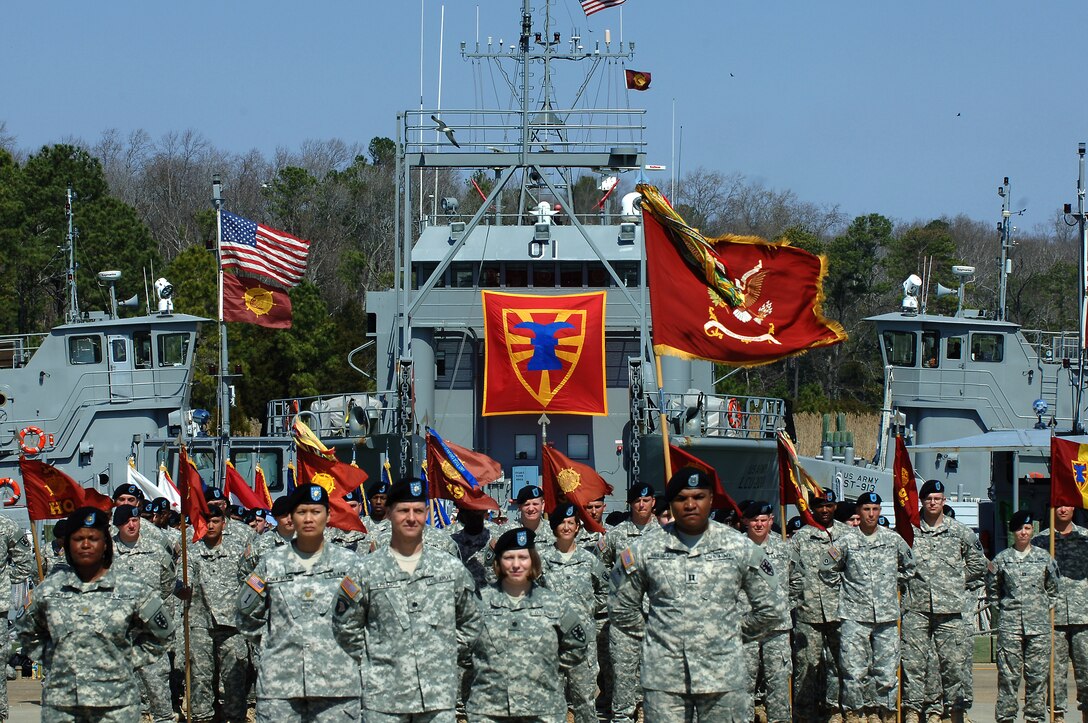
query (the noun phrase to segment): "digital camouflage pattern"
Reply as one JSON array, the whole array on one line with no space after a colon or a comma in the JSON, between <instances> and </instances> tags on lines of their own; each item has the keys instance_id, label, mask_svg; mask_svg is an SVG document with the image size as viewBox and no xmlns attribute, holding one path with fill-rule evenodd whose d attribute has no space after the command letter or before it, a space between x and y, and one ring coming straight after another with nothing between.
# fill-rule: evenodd
<instances>
[{"instance_id":1,"label":"digital camouflage pattern","mask_svg":"<svg viewBox=\"0 0 1088 723\"><path fill-rule=\"evenodd\" d=\"M987 569L988 563L976 536L969 528L949 517L944 517L936 526L930 526L923 518L914 529L913 553L916 565L916 575L909 580L903 600L902 641L903 707L918 712L926 711L926 670L933 666L932 656L935 651L940 671L941 690L939 700L934 703L937 711L965 710L967 698L963 668L965 637L963 614L969 600L968 587L982 578Z\"/></svg>"},{"instance_id":2,"label":"digital camouflage pattern","mask_svg":"<svg viewBox=\"0 0 1088 723\"><path fill-rule=\"evenodd\" d=\"M791 638L792 618L788 609L767 637L745 641L744 645L749 684L748 689L750 697L763 705L770 723L780 723L792 720L790 696L790 679L792 675L792 661ZM775 569L775 593L783 600L789 600L788 589L789 574L793 563L794 549L789 543L772 534L760 545Z\"/></svg>"},{"instance_id":3,"label":"digital camouflage pattern","mask_svg":"<svg viewBox=\"0 0 1088 723\"><path fill-rule=\"evenodd\" d=\"M627 634L615 630L610 622L606 627L611 675L612 696L611 707L613 723L633 723L637 705L642 699L640 679L641 669L642 634ZM635 545L645 536L662 529L655 516L651 516L646 525L640 528L629 520L625 520L607 532L601 558L606 570L611 573L615 566L620 552Z\"/></svg>"},{"instance_id":4,"label":"digital camouflage pattern","mask_svg":"<svg viewBox=\"0 0 1088 723\"><path fill-rule=\"evenodd\" d=\"M710 524L693 549L681 542L671 523L661 533L645 536L640 543L623 551L612 573L612 589L609 605L611 624L633 638L643 633L643 599L649 602L643 644L642 688L690 696L747 691L747 667L740 635L721 635L715 631L739 631L749 639L760 639L778 625L786 613L786 601L776 593L776 570L762 549L740 534L722 525ZM741 594L748 598L748 611L739 601ZM749 699L747 715L751 717L751 703Z\"/></svg>"},{"instance_id":5,"label":"digital camouflage pattern","mask_svg":"<svg viewBox=\"0 0 1088 723\"><path fill-rule=\"evenodd\" d=\"M361 557L334 545L325 544L313 566L308 571L298 556L293 544L278 547L262 557L241 587L238 599L238 627L258 651L257 674L257 702L260 709L262 699L359 698L361 692L359 665L338 643L333 632L333 613L344 576L361 579Z\"/></svg>"},{"instance_id":6,"label":"digital camouflage pattern","mask_svg":"<svg viewBox=\"0 0 1088 723\"><path fill-rule=\"evenodd\" d=\"M566 672L576 667L586 655L593 634L585 628L582 613L573 605L546 588L534 585L528 594L515 601L496 584L481 589L479 605L482 616L482 630L473 648L472 662L475 676L466 706L470 721L509 717L532 720L560 721L566 719L566 705L562 683Z\"/></svg>"},{"instance_id":7,"label":"digital camouflage pattern","mask_svg":"<svg viewBox=\"0 0 1088 723\"><path fill-rule=\"evenodd\" d=\"M789 541L794 551L794 562L789 573L789 591L791 608L794 612L794 710L810 712L812 716L826 709L838 710L841 682L839 655L840 651L839 626L839 591L837 585L830 585L820 575L821 565L830 548L852 533L850 527L841 523L832 523L826 531L807 525L797 532Z\"/></svg>"},{"instance_id":8,"label":"digital camouflage pattern","mask_svg":"<svg viewBox=\"0 0 1088 723\"><path fill-rule=\"evenodd\" d=\"M985 576L987 601L996 615L997 645L998 693L995 709L997 721L1014 721L1018 711L1017 694L1022 675L1025 683L1025 720L1042 722L1046 717L1046 682L1049 669L1050 641L1050 612L1057 600L1059 583L1057 566L1050 554L1030 545L1023 554L1010 547L997 555Z\"/></svg>"},{"instance_id":9,"label":"digital camouflage pattern","mask_svg":"<svg viewBox=\"0 0 1088 723\"><path fill-rule=\"evenodd\" d=\"M448 533L441 529L427 525L423 526L423 544L441 551L456 558L459 558L459 549ZM392 536L391 528L387 528L383 531L372 536L374 549L386 548L390 546Z\"/></svg>"},{"instance_id":10,"label":"digital camouflage pattern","mask_svg":"<svg viewBox=\"0 0 1088 723\"><path fill-rule=\"evenodd\" d=\"M130 545L122 541L119 534L113 535L114 549L113 569L119 574L139 581L157 591L163 603L163 608L176 625L173 591L176 583L176 574L174 560L158 542L154 542L143 534L143 527L150 524L143 520L140 533L135 543ZM136 668L136 674L147 702L154 723L165 723L173 720L173 714L169 684L169 659L165 656L159 656L147 664Z\"/></svg>"},{"instance_id":11,"label":"digital camouflage pattern","mask_svg":"<svg viewBox=\"0 0 1088 723\"><path fill-rule=\"evenodd\" d=\"M133 708L137 715L140 702L138 685L133 671L164 654L165 644L173 630L173 623L155 590L112 569L96 580L84 583L69 567L59 567L35 589L29 606L16 623L17 634L25 654L44 665L49 671L43 694L43 707Z\"/></svg>"},{"instance_id":12,"label":"digital camouflage pattern","mask_svg":"<svg viewBox=\"0 0 1088 723\"><path fill-rule=\"evenodd\" d=\"M479 634L480 616L472 577L456 558L424 543L416 570L409 575L400 568L389 547L382 547L363 559L357 572L341 581L334 619L335 636L352 657L363 662L363 702L366 710L395 714L412 714L454 710L460 687L459 661L464 662L469 658L471 645Z\"/></svg>"},{"instance_id":13,"label":"digital camouflage pattern","mask_svg":"<svg viewBox=\"0 0 1088 723\"><path fill-rule=\"evenodd\" d=\"M567 702L574 714L575 723L593 723L597 720L596 699L599 665L597 653L597 637L604 625L601 615L607 615L608 588L608 576L602 563L594 554L577 545L569 557L562 554L555 546L538 549L542 565L542 576L538 581L541 586L551 590L571 603L581 612L584 628L591 637L587 644L587 653L583 661L567 672Z\"/></svg>"},{"instance_id":14,"label":"digital camouflage pattern","mask_svg":"<svg viewBox=\"0 0 1088 723\"><path fill-rule=\"evenodd\" d=\"M1088 598L1088 528L1073 524L1068 534L1055 534L1055 559L1061 576L1055 608L1055 628L1054 651L1055 664L1054 695L1056 712L1065 713L1068 709L1068 667L1073 665L1077 699L1088 705L1088 607L1085 603ZM1050 531L1046 530L1032 538L1032 544L1050 553Z\"/></svg>"}]
</instances>

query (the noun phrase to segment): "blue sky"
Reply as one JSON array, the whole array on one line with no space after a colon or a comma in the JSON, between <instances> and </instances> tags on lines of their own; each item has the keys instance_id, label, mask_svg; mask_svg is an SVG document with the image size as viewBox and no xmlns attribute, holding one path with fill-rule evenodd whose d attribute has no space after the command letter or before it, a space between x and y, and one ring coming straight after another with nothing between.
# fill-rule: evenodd
<instances>
[{"instance_id":1,"label":"blue sky","mask_svg":"<svg viewBox=\"0 0 1088 723\"><path fill-rule=\"evenodd\" d=\"M628 0L622 11L622 39L638 43L631 68L653 72L652 89L626 98L617 91L623 68L613 68L608 82L589 91L602 102L647 108L649 162L670 163L673 101L683 130L682 170L704 167L791 189L803 200L840 206L850 215L879 212L905 221L961 212L997 224L1002 206L995 189L1008 174L1023 228L1046 222L1061 204L1075 201L1077 141L1088 140L1088 85L1083 68L1088 5L1081 0L956 0L787 2L768 0ZM74 136L94 141L105 128L146 129L155 138L171 130L197 129L218 147L233 151L295 149L305 140L335 138L365 144L375 135L394 136L396 111L420 106L420 0L165 2L126 0L93 3L21 1L6 6L0 119L23 149ZM475 42L477 9L481 36L514 42L520 19L521 0L446 0L442 106L467 108L478 102L471 66L459 56L459 41ZM576 0L558 0L556 24L564 39L577 27L587 46L610 29L613 40L620 38L621 11L612 9L585 19ZM437 104L440 1L424 0L424 105Z\"/></svg>"}]
</instances>

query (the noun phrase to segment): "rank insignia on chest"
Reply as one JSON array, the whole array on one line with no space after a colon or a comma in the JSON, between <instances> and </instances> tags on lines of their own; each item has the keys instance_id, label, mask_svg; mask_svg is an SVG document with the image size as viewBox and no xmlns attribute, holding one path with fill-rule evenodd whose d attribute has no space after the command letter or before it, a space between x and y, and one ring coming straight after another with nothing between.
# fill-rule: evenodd
<instances>
[{"instance_id":1,"label":"rank insignia on chest","mask_svg":"<svg viewBox=\"0 0 1088 723\"><path fill-rule=\"evenodd\" d=\"M697 573L692 572L688 572L686 575L686 583L690 585L698 584L698 577Z\"/></svg>"},{"instance_id":2,"label":"rank insignia on chest","mask_svg":"<svg viewBox=\"0 0 1088 723\"><path fill-rule=\"evenodd\" d=\"M265 593L266 585L265 581L255 573L253 573L247 577L245 583L259 595L263 595Z\"/></svg>"},{"instance_id":3,"label":"rank insignia on chest","mask_svg":"<svg viewBox=\"0 0 1088 723\"><path fill-rule=\"evenodd\" d=\"M625 548L620 554L619 559L624 570L627 574L631 574L635 568L635 562L630 548Z\"/></svg>"},{"instance_id":4,"label":"rank insignia on chest","mask_svg":"<svg viewBox=\"0 0 1088 723\"><path fill-rule=\"evenodd\" d=\"M341 583L341 589L352 601L356 600L360 593L360 589L349 576L345 576Z\"/></svg>"}]
</instances>

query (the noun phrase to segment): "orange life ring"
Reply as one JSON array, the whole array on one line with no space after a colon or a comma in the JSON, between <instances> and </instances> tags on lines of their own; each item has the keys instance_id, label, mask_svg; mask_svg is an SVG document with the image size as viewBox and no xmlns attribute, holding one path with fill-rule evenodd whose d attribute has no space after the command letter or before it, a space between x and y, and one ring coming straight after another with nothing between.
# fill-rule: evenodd
<instances>
[{"instance_id":1,"label":"orange life ring","mask_svg":"<svg viewBox=\"0 0 1088 723\"><path fill-rule=\"evenodd\" d=\"M53 436L45 433L41 428L34 426L29 426L19 431L19 440L20 448L24 454L32 456L38 454L47 447L53 445ZM26 443L26 436L33 436L37 437L36 445L31 446Z\"/></svg>"},{"instance_id":2,"label":"orange life ring","mask_svg":"<svg viewBox=\"0 0 1088 723\"><path fill-rule=\"evenodd\" d=\"M734 429L739 429L744 421L743 416L740 410L740 406L736 398L729 398L727 406L727 420L730 427Z\"/></svg>"},{"instance_id":3,"label":"orange life ring","mask_svg":"<svg viewBox=\"0 0 1088 723\"><path fill-rule=\"evenodd\" d=\"M12 497L4 501L3 506L8 507L15 505L21 499L21 489L17 481L12 478L0 478L0 489L7 487L11 489L13 493Z\"/></svg>"}]
</instances>

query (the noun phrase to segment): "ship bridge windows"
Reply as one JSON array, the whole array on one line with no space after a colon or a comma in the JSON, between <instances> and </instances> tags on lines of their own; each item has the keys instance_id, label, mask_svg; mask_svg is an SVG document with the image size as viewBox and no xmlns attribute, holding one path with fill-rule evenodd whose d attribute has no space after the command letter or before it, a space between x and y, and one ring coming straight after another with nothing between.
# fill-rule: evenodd
<instances>
[{"instance_id":1,"label":"ship bridge windows","mask_svg":"<svg viewBox=\"0 0 1088 723\"><path fill-rule=\"evenodd\" d=\"M473 288L474 284L472 263L451 263L450 272L451 287L458 288Z\"/></svg>"},{"instance_id":2,"label":"ship bridge windows","mask_svg":"<svg viewBox=\"0 0 1088 723\"><path fill-rule=\"evenodd\" d=\"M960 360L962 357L963 337L949 337L946 341L946 358L950 360Z\"/></svg>"},{"instance_id":3,"label":"ship bridge windows","mask_svg":"<svg viewBox=\"0 0 1088 723\"><path fill-rule=\"evenodd\" d=\"M911 367L916 366L917 348L916 335L912 332L887 330L883 332L883 347L886 365Z\"/></svg>"},{"instance_id":4,"label":"ship bridge windows","mask_svg":"<svg viewBox=\"0 0 1088 723\"><path fill-rule=\"evenodd\" d=\"M413 275L413 288L418 289L421 285L427 281L437 268L437 264L430 263L414 264ZM440 288L445 287L445 273L438 280L433 288Z\"/></svg>"},{"instance_id":5,"label":"ship bridge windows","mask_svg":"<svg viewBox=\"0 0 1088 723\"><path fill-rule=\"evenodd\" d=\"M149 331L138 331L133 333L134 365L135 369L148 369L152 368L152 348L151 335Z\"/></svg>"},{"instance_id":6,"label":"ship bridge windows","mask_svg":"<svg viewBox=\"0 0 1088 723\"><path fill-rule=\"evenodd\" d=\"M928 368L937 368L939 365L939 346L940 336L938 331L922 331L922 366Z\"/></svg>"},{"instance_id":7,"label":"ship bridge windows","mask_svg":"<svg viewBox=\"0 0 1088 723\"><path fill-rule=\"evenodd\" d=\"M270 493L273 493L284 490L285 485L282 476L282 450L272 449L246 450L232 447L230 457L235 468L252 488L254 485L256 468L258 464L265 477L265 481Z\"/></svg>"},{"instance_id":8,"label":"ship bridge windows","mask_svg":"<svg viewBox=\"0 0 1088 723\"><path fill-rule=\"evenodd\" d=\"M482 288L495 288L500 286L501 274L501 265L497 262L484 262L480 268L478 285Z\"/></svg>"},{"instance_id":9,"label":"ship bridge windows","mask_svg":"<svg viewBox=\"0 0 1088 723\"><path fill-rule=\"evenodd\" d=\"M622 281L624 286L630 288L638 287L640 276L638 262L612 262L612 266L616 271Z\"/></svg>"},{"instance_id":10,"label":"ship bridge windows","mask_svg":"<svg viewBox=\"0 0 1088 723\"><path fill-rule=\"evenodd\" d=\"M76 365L98 364L102 362L102 339L100 335L82 335L69 337L68 343L69 349L69 360L71 364Z\"/></svg>"},{"instance_id":11,"label":"ship bridge windows","mask_svg":"<svg viewBox=\"0 0 1088 723\"><path fill-rule=\"evenodd\" d=\"M535 288L554 288L556 285L556 277L555 262L534 262L532 265L532 286Z\"/></svg>"},{"instance_id":12,"label":"ship bridge windows","mask_svg":"<svg viewBox=\"0 0 1088 723\"><path fill-rule=\"evenodd\" d=\"M585 286L584 277L585 265L579 262L560 262L560 286L567 288L581 288Z\"/></svg>"},{"instance_id":13,"label":"ship bridge windows","mask_svg":"<svg viewBox=\"0 0 1088 723\"><path fill-rule=\"evenodd\" d=\"M506 262L504 265L505 275L504 286L511 288L521 288L528 287L528 264L524 262Z\"/></svg>"},{"instance_id":14,"label":"ship bridge windows","mask_svg":"<svg viewBox=\"0 0 1088 723\"><path fill-rule=\"evenodd\" d=\"M611 286L611 276L602 264L591 262L588 267L588 286L591 288L606 288Z\"/></svg>"},{"instance_id":15,"label":"ship bridge windows","mask_svg":"<svg viewBox=\"0 0 1088 723\"><path fill-rule=\"evenodd\" d=\"M973 333L971 337L971 360L981 362L1003 362L1004 335L995 333Z\"/></svg>"},{"instance_id":16,"label":"ship bridge windows","mask_svg":"<svg viewBox=\"0 0 1088 723\"><path fill-rule=\"evenodd\" d=\"M184 366L187 362L191 334L184 333L167 333L158 335L158 367L173 367Z\"/></svg>"}]
</instances>

